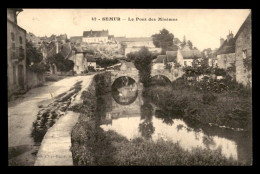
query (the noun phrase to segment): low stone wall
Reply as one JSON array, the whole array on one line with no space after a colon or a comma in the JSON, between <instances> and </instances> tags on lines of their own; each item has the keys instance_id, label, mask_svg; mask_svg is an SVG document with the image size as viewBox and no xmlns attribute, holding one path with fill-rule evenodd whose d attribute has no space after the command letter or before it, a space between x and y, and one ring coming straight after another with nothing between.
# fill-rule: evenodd
<instances>
[{"instance_id":1,"label":"low stone wall","mask_svg":"<svg viewBox=\"0 0 260 174\"><path fill-rule=\"evenodd\" d=\"M36 87L40 85L43 85L45 82L45 77L43 73L38 73L28 70L27 71L27 87L28 89Z\"/></svg>"}]
</instances>

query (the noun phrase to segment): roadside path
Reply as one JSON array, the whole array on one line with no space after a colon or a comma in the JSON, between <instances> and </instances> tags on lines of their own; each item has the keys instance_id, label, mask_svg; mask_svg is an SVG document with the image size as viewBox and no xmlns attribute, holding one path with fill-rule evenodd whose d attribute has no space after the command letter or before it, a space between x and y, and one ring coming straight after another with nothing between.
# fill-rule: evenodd
<instances>
[{"instance_id":1,"label":"roadside path","mask_svg":"<svg viewBox=\"0 0 260 174\"><path fill-rule=\"evenodd\" d=\"M49 129L45 135L38 152L37 157L35 162L35 166L73 166L72 152L70 151L71 143L71 133L72 129L77 122L80 114L72 111L67 111L64 116L61 116L55 124ZM79 92L75 99L75 100L72 101L71 106L82 102L80 98L81 94L91 83L94 76L95 75L93 75L85 77L82 83L82 88Z\"/></svg>"},{"instance_id":2,"label":"roadside path","mask_svg":"<svg viewBox=\"0 0 260 174\"><path fill-rule=\"evenodd\" d=\"M37 114L41 108L39 108L40 104L46 106L54 101L54 97L67 91L77 82L85 79L89 76L75 76L73 77L67 77L63 79L56 82L48 82L42 87L34 88L29 91L20 98L17 99L8 103L8 137L9 165L23 165L29 166L34 165L35 158L36 158L35 154L37 153L39 147L35 144L31 136L32 127L32 123L36 120Z\"/></svg>"}]
</instances>

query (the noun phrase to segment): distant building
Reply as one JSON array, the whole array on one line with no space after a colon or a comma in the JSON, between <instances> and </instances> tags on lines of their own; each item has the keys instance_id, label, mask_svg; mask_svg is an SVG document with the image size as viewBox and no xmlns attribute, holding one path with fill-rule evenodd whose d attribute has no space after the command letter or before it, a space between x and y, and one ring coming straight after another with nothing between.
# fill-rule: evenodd
<instances>
[{"instance_id":1,"label":"distant building","mask_svg":"<svg viewBox=\"0 0 260 174\"><path fill-rule=\"evenodd\" d=\"M166 61L166 55L158 55L156 59L154 59L152 63L153 63L152 68L152 69L157 70L161 70L165 69Z\"/></svg>"},{"instance_id":2,"label":"distant building","mask_svg":"<svg viewBox=\"0 0 260 174\"><path fill-rule=\"evenodd\" d=\"M236 40L233 36L232 32L229 32L228 36L227 34L227 39L226 39L223 44L223 40L221 39L220 38L220 43L221 45L216 54L217 54L217 59L218 67L221 68L226 69L231 66L232 66L233 63L235 63L235 44Z\"/></svg>"},{"instance_id":3,"label":"distant building","mask_svg":"<svg viewBox=\"0 0 260 174\"><path fill-rule=\"evenodd\" d=\"M90 30L91 31L84 31L83 34L82 42L87 43L107 43L109 40L109 31L107 30L98 31L94 31Z\"/></svg>"},{"instance_id":4,"label":"distant building","mask_svg":"<svg viewBox=\"0 0 260 174\"><path fill-rule=\"evenodd\" d=\"M32 33L30 32L26 34L26 38L27 40L32 42L33 46L38 49L41 45L41 42L43 42L39 39L41 38L39 38Z\"/></svg>"},{"instance_id":5,"label":"distant building","mask_svg":"<svg viewBox=\"0 0 260 174\"><path fill-rule=\"evenodd\" d=\"M195 49L191 49L187 46L184 46L182 50L178 49L178 51L166 51L166 60L167 64L171 65L173 68L176 61L178 63L182 66L193 66L193 65L195 62L195 60L199 61L200 63L201 59L201 54L199 50Z\"/></svg>"},{"instance_id":6,"label":"distant building","mask_svg":"<svg viewBox=\"0 0 260 174\"><path fill-rule=\"evenodd\" d=\"M139 51L141 47L147 47L149 51L156 53L160 53L161 52L161 48L156 48L153 43L152 37L142 37L128 38L122 37L120 38L116 38L116 41L120 43L121 47L121 48L123 51L125 56L129 53Z\"/></svg>"},{"instance_id":7,"label":"distant building","mask_svg":"<svg viewBox=\"0 0 260 174\"><path fill-rule=\"evenodd\" d=\"M74 70L77 74L81 74L84 73L85 70L88 70L88 65L87 60L84 56L84 53L82 52L76 52L74 58Z\"/></svg>"},{"instance_id":8,"label":"distant building","mask_svg":"<svg viewBox=\"0 0 260 174\"><path fill-rule=\"evenodd\" d=\"M61 43L63 44L67 42L68 38L67 39L67 34L62 34L58 36L56 36L56 40Z\"/></svg>"},{"instance_id":9,"label":"distant building","mask_svg":"<svg viewBox=\"0 0 260 174\"><path fill-rule=\"evenodd\" d=\"M70 42L73 43L78 44L82 43L82 36L71 36L70 38Z\"/></svg>"},{"instance_id":10,"label":"distant building","mask_svg":"<svg viewBox=\"0 0 260 174\"><path fill-rule=\"evenodd\" d=\"M27 86L26 83L27 79L26 72L26 31L17 24L17 15L23 10L19 8L10 8L8 9L7 10L7 64L8 90L8 97L12 95L15 92L21 89L22 89L26 90Z\"/></svg>"},{"instance_id":11,"label":"distant building","mask_svg":"<svg viewBox=\"0 0 260 174\"><path fill-rule=\"evenodd\" d=\"M121 65L120 70L124 71L128 70L133 71L137 71L137 70L133 62L121 61Z\"/></svg>"},{"instance_id":12,"label":"distant building","mask_svg":"<svg viewBox=\"0 0 260 174\"><path fill-rule=\"evenodd\" d=\"M87 65L88 67L91 66L96 70L96 59L91 55L87 55L85 56L87 59Z\"/></svg>"},{"instance_id":13,"label":"distant building","mask_svg":"<svg viewBox=\"0 0 260 174\"><path fill-rule=\"evenodd\" d=\"M246 86L247 85L252 86L251 69L249 72L244 66L244 59L250 59L248 60L252 61L252 35L251 31L252 31L251 25L252 27L251 18L251 13L250 13L238 31L235 37L236 38L235 45L236 63L235 61L236 71L236 81Z\"/></svg>"}]
</instances>

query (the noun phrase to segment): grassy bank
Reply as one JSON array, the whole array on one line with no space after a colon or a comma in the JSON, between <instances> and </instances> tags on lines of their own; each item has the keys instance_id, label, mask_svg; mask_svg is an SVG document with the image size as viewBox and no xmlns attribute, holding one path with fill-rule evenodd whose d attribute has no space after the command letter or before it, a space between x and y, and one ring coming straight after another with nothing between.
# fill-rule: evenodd
<instances>
[{"instance_id":1,"label":"grassy bank","mask_svg":"<svg viewBox=\"0 0 260 174\"><path fill-rule=\"evenodd\" d=\"M108 166L137 165L137 166L152 165L179 165L183 166L190 165L241 165L241 164L232 159L228 159L221 155L220 150L213 151L206 149L195 148L190 152L183 149L177 144L160 140L155 142L141 138L136 138L132 140L129 140L113 131L105 131L99 126L104 115L102 111L107 103L106 101L102 99L102 95L104 95L104 85L106 78L100 76L94 78L94 82L87 90L82 93L83 104L76 105L72 110L81 113L78 122L74 127L72 131L72 144L71 148L74 165L79 166L97 166L95 165ZM163 92L162 94L167 95Z\"/></svg>"},{"instance_id":2,"label":"grassy bank","mask_svg":"<svg viewBox=\"0 0 260 174\"><path fill-rule=\"evenodd\" d=\"M95 121L93 120L76 127L73 131L72 144L73 144L71 149L73 154L74 165L81 166L89 165L114 166L128 165L141 166L154 165L158 166L163 165L178 165L182 166L199 165L242 165L232 159L228 159L221 155L220 150L213 151L205 149L195 148L190 152L184 150L177 144L171 142L167 142L163 140L159 140L155 142L143 139L144 138L136 138L130 141L113 131L104 131L99 127L97 127Z\"/></svg>"},{"instance_id":3,"label":"grassy bank","mask_svg":"<svg viewBox=\"0 0 260 174\"><path fill-rule=\"evenodd\" d=\"M150 98L153 103L157 105L160 109L164 111L170 115L177 115L183 118L187 118L191 119L207 124L212 123L217 125L222 126L233 128L237 128L249 130L251 129L252 115L252 97L249 93L233 91L224 91L220 93L215 93L211 91L202 91L186 85L182 79L180 79L171 85L167 86L154 86L145 90L144 95Z\"/></svg>"}]
</instances>

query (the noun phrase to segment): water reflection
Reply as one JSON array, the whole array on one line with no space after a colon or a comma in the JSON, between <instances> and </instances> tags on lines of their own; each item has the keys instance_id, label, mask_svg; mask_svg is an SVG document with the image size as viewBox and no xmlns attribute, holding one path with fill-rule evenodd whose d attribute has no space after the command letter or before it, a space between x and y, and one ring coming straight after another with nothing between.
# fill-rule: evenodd
<instances>
[{"instance_id":1,"label":"water reflection","mask_svg":"<svg viewBox=\"0 0 260 174\"><path fill-rule=\"evenodd\" d=\"M147 139L149 139L151 138L153 133L154 133L155 129L152 122L153 110L153 108L151 104L145 99L144 98L144 103L141 107L141 118L142 122L139 125L139 130L142 136L143 137Z\"/></svg>"},{"instance_id":2,"label":"water reflection","mask_svg":"<svg viewBox=\"0 0 260 174\"><path fill-rule=\"evenodd\" d=\"M139 137L141 137L155 141L159 139L163 139L166 141L170 141L174 143L178 143L184 149L190 151L194 148L199 147L205 149L215 150L220 149L221 153L228 158L231 157L247 164L251 164L251 150L250 137L244 136L249 134L227 130L200 124L192 120L183 119L179 116L172 113L167 113L158 109L158 108L147 99L139 95L136 101L127 105L122 105L117 103L112 96L108 96L108 103L112 103L112 106L104 106L110 108L105 110L105 114L102 114L101 128L106 131L112 130L124 136L130 140ZM142 102L137 102L140 98L142 98Z\"/></svg>"}]
</instances>

